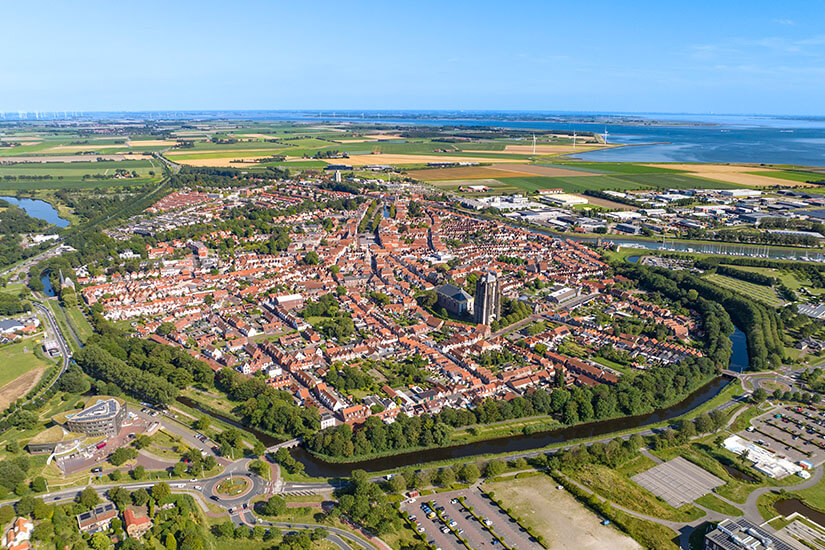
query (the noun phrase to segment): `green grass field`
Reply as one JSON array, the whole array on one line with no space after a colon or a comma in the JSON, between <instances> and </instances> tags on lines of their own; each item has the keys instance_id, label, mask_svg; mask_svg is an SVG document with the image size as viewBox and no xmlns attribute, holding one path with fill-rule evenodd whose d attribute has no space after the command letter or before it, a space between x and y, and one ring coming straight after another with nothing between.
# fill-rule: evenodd
<instances>
[{"instance_id":1,"label":"green grass field","mask_svg":"<svg viewBox=\"0 0 825 550\"><path fill-rule=\"evenodd\" d=\"M51 189L58 188L91 188L118 185L138 185L150 182L160 181L164 172L156 159L142 159L140 160L106 161L97 162L91 161L64 163L57 162L4 165L0 165L0 189L9 190ZM134 178L115 179L114 175L118 169L137 172L138 177ZM5 179L9 177L34 176L52 176L51 179L41 180L17 179L18 180ZM106 179L84 179L83 175L103 175Z\"/></svg>"},{"instance_id":2,"label":"green grass field","mask_svg":"<svg viewBox=\"0 0 825 550\"><path fill-rule=\"evenodd\" d=\"M36 338L30 338L19 342L0 347L0 388L19 377L36 368L49 366L49 364L37 357L34 352L35 348L40 345Z\"/></svg>"},{"instance_id":3,"label":"green grass field","mask_svg":"<svg viewBox=\"0 0 825 550\"><path fill-rule=\"evenodd\" d=\"M784 305L784 301L779 298L772 287L758 285L730 277L713 273L706 275L705 278L710 281L721 286L757 300L770 306L777 307Z\"/></svg>"},{"instance_id":4,"label":"green grass field","mask_svg":"<svg viewBox=\"0 0 825 550\"><path fill-rule=\"evenodd\" d=\"M819 173L800 171L793 171L787 170L785 171L760 171L746 172L749 174L762 176L789 181L804 183L808 181L825 181L825 174Z\"/></svg>"}]
</instances>

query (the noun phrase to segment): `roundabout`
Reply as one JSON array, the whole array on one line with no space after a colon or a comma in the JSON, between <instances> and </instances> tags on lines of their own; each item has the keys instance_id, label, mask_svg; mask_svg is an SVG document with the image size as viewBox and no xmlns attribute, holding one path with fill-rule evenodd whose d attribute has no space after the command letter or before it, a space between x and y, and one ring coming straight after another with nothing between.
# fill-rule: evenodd
<instances>
[{"instance_id":1,"label":"roundabout","mask_svg":"<svg viewBox=\"0 0 825 550\"><path fill-rule=\"evenodd\" d=\"M213 494L219 498L232 500L244 497L252 490L253 486L252 480L245 476L231 476L220 480L213 486Z\"/></svg>"}]
</instances>

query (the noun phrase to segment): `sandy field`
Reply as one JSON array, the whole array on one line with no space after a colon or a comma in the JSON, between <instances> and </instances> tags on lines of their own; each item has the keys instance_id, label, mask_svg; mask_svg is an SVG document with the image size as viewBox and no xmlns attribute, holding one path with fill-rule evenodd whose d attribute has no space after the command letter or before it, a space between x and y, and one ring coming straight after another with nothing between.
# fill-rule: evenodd
<instances>
[{"instance_id":1,"label":"sandy field","mask_svg":"<svg viewBox=\"0 0 825 550\"><path fill-rule=\"evenodd\" d=\"M431 169L410 171L408 174L417 179L428 181L470 179L491 179L503 177L516 177L523 176L523 173L513 171L496 169L484 166L472 167L438 168Z\"/></svg>"},{"instance_id":2,"label":"sandy field","mask_svg":"<svg viewBox=\"0 0 825 550\"><path fill-rule=\"evenodd\" d=\"M102 144L100 145L90 144L84 145L61 145L45 149L46 152L77 152L93 150L98 147L110 149L113 148L127 148L130 146L126 144Z\"/></svg>"},{"instance_id":3,"label":"sandy field","mask_svg":"<svg viewBox=\"0 0 825 550\"><path fill-rule=\"evenodd\" d=\"M508 187L507 184L495 179L462 179L458 180L441 180L428 182L433 186L441 188L449 188L461 186L481 185L489 187L492 189L504 187Z\"/></svg>"},{"instance_id":4,"label":"sandy field","mask_svg":"<svg viewBox=\"0 0 825 550\"><path fill-rule=\"evenodd\" d=\"M634 208L629 205L605 199L590 196L582 194L573 194L576 196L581 197L585 199L591 204L595 206L600 206L606 208L614 210L633 210Z\"/></svg>"},{"instance_id":5,"label":"sandy field","mask_svg":"<svg viewBox=\"0 0 825 550\"><path fill-rule=\"evenodd\" d=\"M85 155L63 156L10 156L4 157L0 156L0 164L5 163L56 163L87 162L94 162L98 159L110 161L137 160L150 159L152 155L138 154L132 154L128 155L120 154L108 154L104 155Z\"/></svg>"},{"instance_id":6,"label":"sandy field","mask_svg":"<svg viewBox=\"0 0 825 550\"><path fill-rule=\"evenodd\" d=\"M642 549L639 544L613 527L601 525L598 517L578 502L566 491L556 489L549 477L543 475L524 479L484 484L485 490L494 491L496 498L502 501L506 508L511 508L515 514L534 527L537 532L545 537L549 547L554 550L633 550Z\"/></svg>"},{"instance_id":7,"label":"sandy field","mask_svg":"<svg viewBox=\"0 0 825 550\"><path fill-rule=\"evenodd\" d=\"M382 154L356 155L352 155L347 159L331 159L326 162L334 164L345 164L354 166L358 166L378 164L393 165L402 164L425 164L431 162L470 162L489 163L524 162L520 159L512 159L514 160L478 157L431 156L427 155L397 154Z\"/></svg>"},{"instance_id":8,"label":"sandy field","mask_svg":"<svg viewBox=\"0 0 825 550\"><path fill-rule=\"evenodd\" d=\"M45 370L44 368L37 368L28 372L0 388L0 410L5 410L12 402L25 395L37 384Z\"/></svg>"},{"instance_id":9,"label":"sandy field","mask_svg":"<svg viewBox=\"0 0 825 550\"><path fill-rule=\"evenodd\" d=\"M689 164L649 164L648 166L687 171L693 175L734 184L756 187L763 187L779 185L791 187L809 187L813 185L811 184L746 173L756 171L774 171L770 168L740 165Z\"/></svg>"},{"instance_id":10,"label":"sandy field","mask_svg":"<svg viewBox=\"0 0 825 550\"><path fill-rule=\"evenodd\" d=\"M179 164L198 167L220 167L243 168L258 165L252 160L266 158L271 155L262 156L244 157L242 159L228 158L214 158L200 159L178 160L170 159ZM243 162L229 162L233 160L243 160Z\"/></svg>"},{"instance_id":11,"label":"sandy field","mask_svg":"<svg viewBox=\"0 0 825 550\"><path fill-rule=\"evenodd\" d=\"M177 144L177 141L165 140L138 140L136 141L128 141L127 145L131 147L152 146L173 146Z\"/></svg>"},{"instance_id":12,"label":"sandy field","mask_svg":"<svg viewBox=\"0 0 825 550\"><path fill-rule=\"evenodd\" d=\"M365 134L364 137L369 139L376 140L386 140L390 139L395 140L402 140L409 139L396 134L384 133L376 133L372 134Z\"/></svg>"},{"instance_id":13,"label":"sandy field","mask_svg":"<svg viewBox=\"0 0 825 550\"><path fill-rule=\"evenodd\" d=\"M274 139L278 136L258 133L251 133L247 134L239 134L236 136L240 138L259 139Z\"/></svg>"},{"instance_id":14,"label":"sandy field","mask_svg":"<svg viewBox=\"0 0 825 550\"><path fill-rule=\"evenodd\" d=\"M205 149L201 150L189 149L181 149L168 152L164 154L171 157L187 155L214 154L223 154L227 155L227 158L231 158L233 155L238 156L238 155L243 156L248 152L255 153L267 152L268 153L276 153L279 149L271 147L270 148L250 149L223 149L211 150Z\"/></svg>"},{"instance_id":15,"label":"sandy field","mask_svg":"<svg viewBox=\"0 0 825 550\"><path fill-rule=\"evenodd\" d=\"M30 141L42 141L42 138L37 136L0 136L0 141L10 141L17 142L21 140Z\"/></svg>"}]
</instances>

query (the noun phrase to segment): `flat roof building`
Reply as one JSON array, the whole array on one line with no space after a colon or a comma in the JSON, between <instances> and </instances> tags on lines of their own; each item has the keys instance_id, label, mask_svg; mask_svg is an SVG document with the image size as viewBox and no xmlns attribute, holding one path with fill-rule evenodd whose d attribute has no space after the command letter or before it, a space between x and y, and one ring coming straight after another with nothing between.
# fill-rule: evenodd
<instances>
[{"instance_id":1,"label":"flat roof building","mask_svg":"<svg viewBox=\"0 0 825 550\"><path fill-rule=\"evenodd\" d=\"M795 547L770 534L744 518L732 519L728 518L721 521L716 528L705 535L705 550L795 550Z\"/></svg>"},{"instance_id":2,"label":"flat roof building","mask_svg":"<svg viewBox=\"0 0 825 550\"><path fill-rule=\"evenodd\" d=\"M69 431L89 435L114 435L119 432L126 415L126 407L116 399L110 398L103 400L99 400L81 411L66 417L66 427Z\"/></svg>"}]
</instances>

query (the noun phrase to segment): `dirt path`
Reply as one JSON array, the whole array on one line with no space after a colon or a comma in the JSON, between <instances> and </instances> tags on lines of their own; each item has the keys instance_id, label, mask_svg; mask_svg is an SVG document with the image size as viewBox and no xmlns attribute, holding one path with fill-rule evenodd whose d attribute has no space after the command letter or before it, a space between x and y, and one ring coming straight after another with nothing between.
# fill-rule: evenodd
<instances>
[{"instance_id":1,"label":"dirt path","mask_svg":"<svg viewBox=\"0 0 825 550\"><path fill-rule=\"evenodd\" d=\"M551 548L561 550L593 550L605 548L620 550L640 549L640 545L636 541L617 530L600 524L599 518L566 491L557 489L551 479L547 475L525 479L485 484L486 489L494 492L496 496L513 509L516 515L521 517L529 524L533 524L538 532L546 538Z\"/></svg>"}]
</instances>

